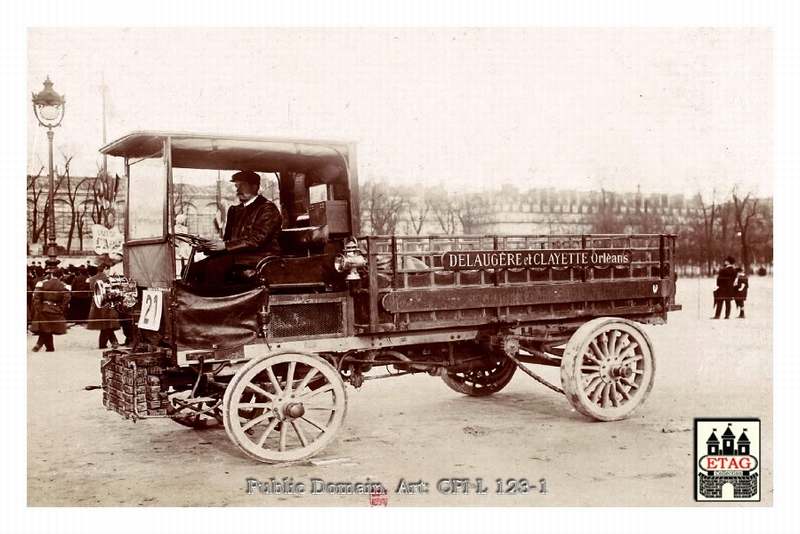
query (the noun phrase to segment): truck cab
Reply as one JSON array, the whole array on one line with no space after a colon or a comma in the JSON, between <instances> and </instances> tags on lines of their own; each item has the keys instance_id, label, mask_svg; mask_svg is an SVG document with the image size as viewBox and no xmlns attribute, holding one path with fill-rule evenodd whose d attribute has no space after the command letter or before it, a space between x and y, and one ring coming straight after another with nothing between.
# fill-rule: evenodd
<instances>
[{"instance_id":1,"label":"truck cab","mask_svg":"<svg viewBox=\"0 0 800 534\"><path fill-rule=\"evenodd\" d=\"M137 304L130 307L140 326L141 341L185 349L216 349L240 346L260 336L303 337L294 320L279 315L272 331L251 321L238 312L234 320L228 311L233 302L242 310L241 297L248 297L256 284L266 284L273 301L281 295L314 295L326 302L325 293L335 295L334 303L347 288L346 274L340 273L349 262L340 258L349 242L352 251L352 236L358 224L357 183L354 143L135 131L101 148L102 154L123 159L127 184L127 208L123 259L124 280L113 281L95 295L103 304L112 304L126 293L130 305L134 286ZM232 270L225 286L209 293L193 286L184 279L191 263L202 258L201 245L206 240L221 237L226 209L235 202L229 176L241 170L255 171L263 179L260 193L280 207L283 223L278 237L282 253L276 258L264 258L266 263ZM344 334L344 322L338 319L335 326L319 333ZM219 312L202 321L197 309L208 310L215 307ZM264 296L250 298L250 306L258 309Z\"/></svg>"}]
</instances>

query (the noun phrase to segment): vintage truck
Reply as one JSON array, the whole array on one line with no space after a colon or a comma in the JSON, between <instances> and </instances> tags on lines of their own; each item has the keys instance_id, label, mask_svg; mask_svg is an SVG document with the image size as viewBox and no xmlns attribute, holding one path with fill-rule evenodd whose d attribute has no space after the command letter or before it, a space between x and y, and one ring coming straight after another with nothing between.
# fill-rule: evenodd
<instances>
[{"instance_id":1,"label":"vintage truck","mask_svg":"<svg viewBox=\"0 0 800 534\"><path fill-rule=\"evenodd\" d=\"M488 396L505 388L518 368L565 397L578 411L595 420L612 421L627 417L648 397L656 374L653 347L641 324L664 324L675 304L675 235L558 235L358 236L358 186L354 143L137 131L100 149L107 156L123 158L127 184L124 273L94 286L95 303L132 315L138 327L134 346L105 352L101 366L104 405L128 418L167 417L192 428L222 423L230 439L249 457L264 462L296 461L315 455L333 439L347 412L347 383L358 388L367 380L422 372L442 379L449 388L469 396ZM214 228L204 228L189 196L201 186L221 187L222 179L239 170L256 171L282 211L281 254L264 257L258 265L233 268L223 288L196 287L184 275ZM531 365L560 366L561 387L549 383L531 369ZM179 213L190 218L176 227Z\"/></svg>"}]
</instances>

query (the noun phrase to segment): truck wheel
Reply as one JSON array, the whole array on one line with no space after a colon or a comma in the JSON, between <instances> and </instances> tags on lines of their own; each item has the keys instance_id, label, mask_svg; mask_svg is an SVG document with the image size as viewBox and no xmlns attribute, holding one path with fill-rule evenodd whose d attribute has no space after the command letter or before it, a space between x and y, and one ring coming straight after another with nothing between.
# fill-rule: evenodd
<instances>
[{"instance_id":1,"label":"truck wheel","mask_svg":"<svg viewBox=\"0 0 800 534\"><path fill-rule=\"evenodd\" d=\"M655 361L650 340L637 324L625 319L606 317L591 320L579 328L568 341L562 358L561 377L562 386L569 401L582 414L600 421L613 421L626 418L643 403L652 389L655 373Z\"/></svg>"},{"instance_id":2,"label":"truck wheel","mask_svg":"<svg viewBox=\"0 0 800 534\"><path fill-rule=\"evenodd\" d=\"M451 373L441 376L446 385L456 392L475 397L487 396L500 391L510 382L517 368L513 361L505 357L496 357L488 369L463 372Z\"/></svg>"},{"instance_id":3,"label":"truck wheel","mask_svg":"<svg viewBox=\"0 0 800 534\"><path fill-rule=\"evenodd\" d=\"M248 456L261 462L285 462L302 460L319 452L333 439L345 416L347 401L344 384L336 370L324 360L314 355L288 351L272 354L249 361L236 373L225 391L223 402L223 423L228 436Z\"/></svg>"}]
</instances>

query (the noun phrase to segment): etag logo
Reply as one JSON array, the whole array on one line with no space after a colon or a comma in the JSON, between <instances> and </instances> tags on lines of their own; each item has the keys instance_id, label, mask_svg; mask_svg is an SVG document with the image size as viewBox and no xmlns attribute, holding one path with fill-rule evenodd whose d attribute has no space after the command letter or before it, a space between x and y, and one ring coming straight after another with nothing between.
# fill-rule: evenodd
<instances>
[{"instance_id":1,"label":"etag logo","mask_svg":"<svg viewBox=\"0 0 800 534\"><path fill-rule=\"evenodd\" d=\"M733 501L761 501L759 460L760 448L760 419L696 419L695 424L695 500L720 502Z\"/></svg>"}]
</instances>

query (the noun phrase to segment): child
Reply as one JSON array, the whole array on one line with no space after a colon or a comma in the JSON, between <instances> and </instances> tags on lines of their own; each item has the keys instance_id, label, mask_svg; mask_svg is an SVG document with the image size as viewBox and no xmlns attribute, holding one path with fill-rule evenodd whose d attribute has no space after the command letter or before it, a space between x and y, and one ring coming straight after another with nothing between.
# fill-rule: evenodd
<instances>
[{"instance_id":1,"label":"child","mask_svg":"<svg viewBox=\"0 0 800 534\"><path fill-rule=\"evenodd\" d=\"M748 277L741 267L737 269L737 277L735 283L735 295L734 299L739 313L738 318L745 318L744 303L747 297L749 285Z\"/></svg>"}]
</instances>

